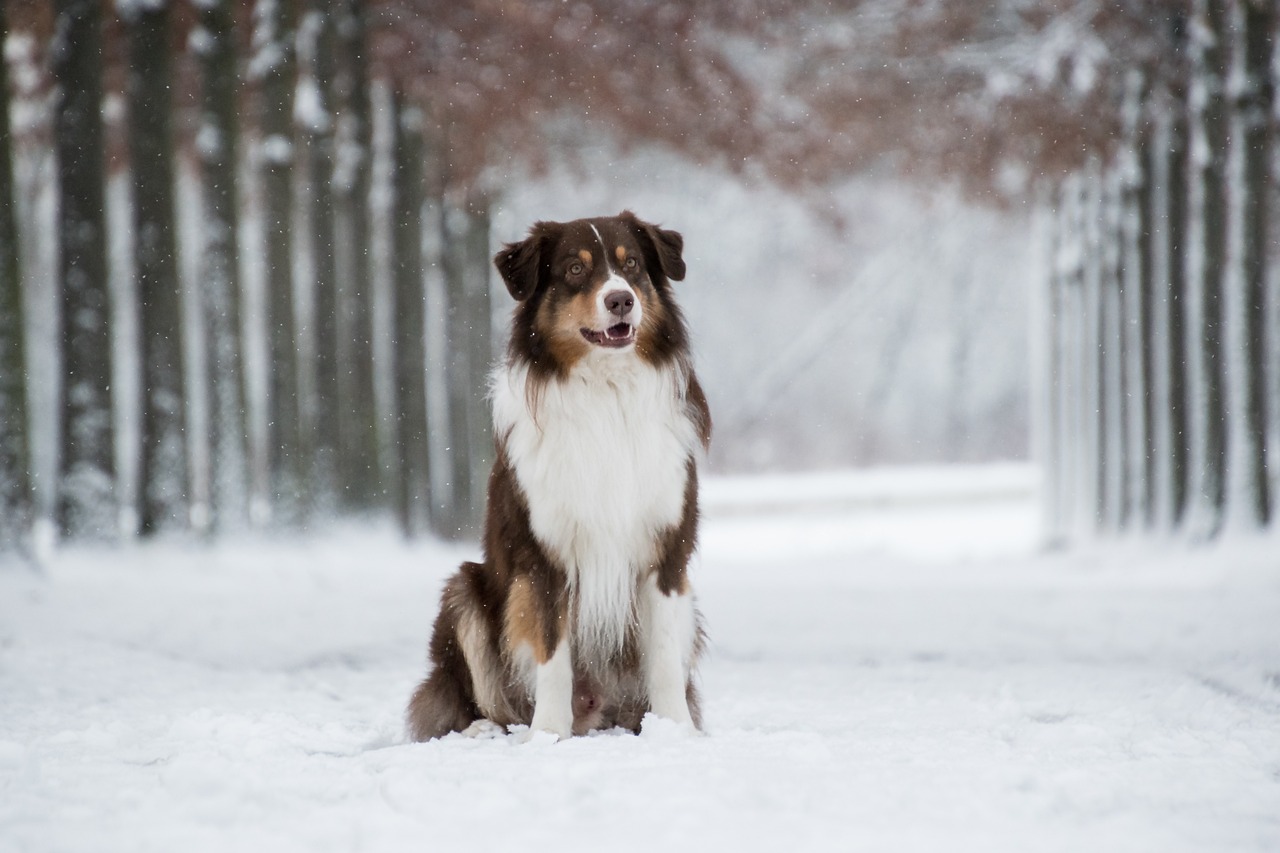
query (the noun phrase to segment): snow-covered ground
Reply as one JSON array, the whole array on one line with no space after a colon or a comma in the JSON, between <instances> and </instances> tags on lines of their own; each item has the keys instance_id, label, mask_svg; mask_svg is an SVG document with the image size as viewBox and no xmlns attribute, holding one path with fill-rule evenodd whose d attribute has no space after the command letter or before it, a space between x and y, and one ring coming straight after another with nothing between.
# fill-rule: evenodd
<instances>
[{"instance_id":1,"label":"snow-covered ground","mask_svg":"<svg viewBox=\"0 0 1280 853\"><path fill-rule=\"evenodd\" d=\"M638 850L1274 851L1280 848L1280 545L1258 541L1198 551L1120 543L1068 555L1037 555L1029 471L1001 468L709 481L702 556L695 575L713 643L701 671L709 733L695 738L653 725L640 736L605 734L558 743L451 738L423 745L403 742L401 708L424 668L424 646L440 582L472 548L400 541L390 530L341 526L284 541L252 538L210 548L171 542L105 551L63 550L43 576L0 563L0 851L119 851Z\"/></svg>"}]
</instances>

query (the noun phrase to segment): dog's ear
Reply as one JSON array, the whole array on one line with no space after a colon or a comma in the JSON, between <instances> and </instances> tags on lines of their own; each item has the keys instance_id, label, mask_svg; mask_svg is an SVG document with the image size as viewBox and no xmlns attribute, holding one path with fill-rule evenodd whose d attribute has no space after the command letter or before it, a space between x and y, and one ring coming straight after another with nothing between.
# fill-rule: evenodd
<instances>
[{"instance_id":1,"label":"dog's ear","mask_svg":"<svg viewBox=\"0 0 1280 853\"><path fill-rule=\"evenodd\" d=\"M523 241L507 244L494 257L494 263L512 297L519 302L523 302L533 295L550 260L549 255L558 223L538 222L531 228L529 236Z\"/></svg>"},{"instance_id":2,"label":"dog's ear","mask_svg":"<svg viewBox=\"0 0 1280 853\"><path fill-rule=\"evenodd\" d=\"M682 256L683 246L683 238L678 232L664 229L641 220L630 211L626 210L619 214L620 219L630 224L642 241L647 241L652 250L652 256L657 260L659 267L668 279L676 281L684 280L686 272L686 266Z\"/></svg>"}]
</instances>

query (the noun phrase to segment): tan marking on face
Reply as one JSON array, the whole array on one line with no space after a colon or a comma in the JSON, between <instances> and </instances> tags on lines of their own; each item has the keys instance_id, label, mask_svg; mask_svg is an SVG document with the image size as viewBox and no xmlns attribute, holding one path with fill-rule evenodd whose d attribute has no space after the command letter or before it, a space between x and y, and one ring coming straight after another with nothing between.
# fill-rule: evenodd
<instances>
[{"instance_id":1,"label":"tan marking on face","mask_svg":"<svg viewBox=\"0 0 1280 853\"><path fill-rule=\"evenodd\" d=\"M587 292L576 294L566 299L548 299L539 309L538 324L557 363L568 369L589 353L593 346L581 334L582 329L596 329L599 323L597 302L598 298L598 288L591 288Z\"/></svg>"},{"instance_id":2,"label":"tan marking on face","mask_svg":"<svg viewBox=\"0 0 1280 853\"><path fill-rule=\"evenodd\" d=\"M618 246L615 251L615 254L620 264L624 263L626 259L626 249L622 246Z\"/></svg>"},{"instance_id":3,"label":"tan marking on face","mask_svg":"<svg viewBox=\"0 0 1280 853\"><path fill-rule=\"evenodd\" d=\"M659 332L665 322L665 310L662 302L654 291L648 289L639 291L638 295L642 309L642 320L636 336L636 350L638 355L645 360L651 360L657 350L656 345Z\"/></svg>"},{"instance_id":4,"label":"tan marking on face","mask_svg":"<svg viewBox=\"0 0 1280 853\"><path fill-rule=\"evenodd\" d=\"M584 264L590 265L592 262L592 256L589 250L583 249L578 252L578 256Z\"/></svg>"},{"instance_id":5,"label":"tan marking on face","mask_svg":"<svg viewBox=\"0 0 1280 853\"><path fill-rule=\"evenodd\" d=\"M534 594L531 582L524 578L517 578L509 591L504 614L504 639L508 648L514 649L523 644L527 644L532 651L534 658L538 664L545 664L550 658L551 652L547 647L540 614Z\"/></svg>"}]
</instances>

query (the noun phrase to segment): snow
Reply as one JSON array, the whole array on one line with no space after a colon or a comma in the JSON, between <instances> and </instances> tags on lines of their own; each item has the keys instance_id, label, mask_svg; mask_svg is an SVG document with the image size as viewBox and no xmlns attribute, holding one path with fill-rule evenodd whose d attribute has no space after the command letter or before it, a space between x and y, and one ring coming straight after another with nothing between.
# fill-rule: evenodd
<instances>
[{"instance_id":1,"label":"snow","mask_svg":"<svg viewBox=\"0 0 1280 853\"><path fill-rule=\"evenodd\" d=\"M247 536L211 547L182 540L57 552L44 575L0 562L0 851L560 849L571 850L1275 850L1280 837L1280 546L1263 538L1239 539L1198 551L1119 540L1066 554L1036 552L1034 475L1014 465L707 481L703 549L694 577L713 642L701 671L708 732L696 737L652 718L638 737L610 732L560 743L509 735L405 744L400 713L423 669L427 634L441 581L472 547L400 540L389 528L340 524L285 538Z\"/></svg>"}]
</instances>

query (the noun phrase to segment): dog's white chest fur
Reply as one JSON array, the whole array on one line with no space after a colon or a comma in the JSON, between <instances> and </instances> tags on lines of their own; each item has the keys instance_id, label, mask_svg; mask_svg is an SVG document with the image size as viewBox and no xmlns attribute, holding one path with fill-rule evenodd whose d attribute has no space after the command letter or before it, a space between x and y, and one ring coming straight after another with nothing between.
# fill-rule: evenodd
<instances>
[{"instance_id":1,"label":"dog's white chest fur","mask_svg":"<svg viewBox=\"0 0 1280 853\"><path fill-rule=\"evenodd\" d=\"M683 396L687 380L676 368L656 369L635 358L606 355L584 359L566 380L548 382L533 398L527 394L528 370L522 366L500 368L494 376L494 424L528 505L532 530L546 551L564 567L577 605L576 639L584 653L606 655L620 648L634 619L633 604L639 573L655 561L658 535L681 522L690 460L699 442Z\"/></svg>"}]
</instances>

